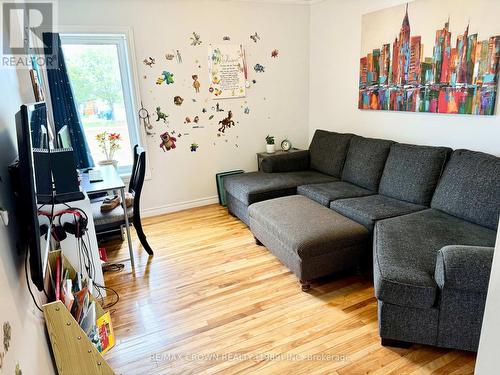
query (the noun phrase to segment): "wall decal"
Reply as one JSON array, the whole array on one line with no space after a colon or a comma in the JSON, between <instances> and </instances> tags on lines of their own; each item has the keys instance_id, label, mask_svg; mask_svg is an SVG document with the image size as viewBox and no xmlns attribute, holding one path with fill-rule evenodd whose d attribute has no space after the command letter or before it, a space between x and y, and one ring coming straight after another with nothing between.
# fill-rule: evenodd
<instances>
[{"instance_id":1,"label":"wall decal","mask_svg":"<svg viewBox=\"0 0 500 375\"><path fill-rule=\"evenodd\" d=\"M196 152L199 147L200 146L196 143L192 143L190 147L190 151L192 152Z\"/></svg>"},{"instance_id":2,"label":"wall decal","mask_svg":"<svg viewBox=\"0 0 500 375\"><path fill-rule=\"evenodd\" d=\"M198 75L192 75L193 83L193 88L194 88L196 93L199 93L200 91L200 83L198 79Z\"/></svg>"},{"instance_id":3,"label":"wall decal","mask_svg":"<svg viewBox=\"0 0 500 375\"><path fill-rule=\"evenodd\" d=\"M178 64L181 64L183 62L181 54L179 50L177 48L176 53L176 59ZM201 45L201 42L200 43Z\"/></svg>"},{"instance_id":4,"label":"wall decal","mask_svg":"<svg viewBox=\"0 0 500 375\"><path fill-rule=\"evenodd\" d=\"M3 368L3 362L5 355L4 351L3 353L2 351L0 354L0 370L4 369Z\"/></svg>"},{"instance_id":5,"label":"wall decal","mask_svg":"<svg viewBox=\"0 0 500 375\"><path fill-rule=\"evenodd\" d=\"M498 75L498 63L500 55L500 35L491 35L492 31L500 34L500 26L482 23L483 15L474 2L463 4L455 9L439 1L419 0L406 5L394 7L368 14L363 16L362 56L360 60L359 87L359 109L365 109L456 114L494 115ZM387 30L386 21L397 12L402 22L398 35L393 42L386 37L389 32L396 33L396 29ZM429 21L429 14L441 14L443 22L440 24ZM416 24L422 35L411 35L412 27ZM462 30L455 33L449 30Z\"/></svg>"},{"instance_id":6,"label":"wall decal","mask_svg":"<svg viewBox=\"0 0 500 375\"><path fill-rule=\"evenodd\" d=\"M222 126L218 129L219 132L224 133L225 133L226 128L230 128L235 125L235 124L234 120L232 120L233 115L231 110L229 110L228 113L227 117L220 121L219 122L218 124Z\"/></svg>"},{"instance_id":7,"label":"wall decal","mask_svg":"<svg viewBox=\"0 0 500 375\"><path fill-rule=\"evenodd\" d=\"M215 117L214 116L213 114L209 116L209 120L211 120Z\"/></svg>"},{"instance_id":8,"label":"wall decal","mask_svg":"<svg viewBox=\"0 0 500 375\"><path fill-rule=\"evenodd\" d=\"M262 65L258 63L254 66L254 68L255 72L260 73L264 73L265 71L265 67Z\"/></svg>"},{"instance_id":9,"label":"wall decal","mask_svg":"<svg viewBox=\"0 0 500 375\"><path fill-rule=\"evenodd\" d=\"M208 66L210 83L209 92L213 95L212 98L217 97L221 99L230 98L244 97L246 93L244 65L244 54L242 45L232 44L221 44L219 45L210 45L208 51Z\"/></svg>"},{"instance_id":10,"label":"wall decal","mask_svg":"<svg viewBox=\"0 0 500 375\"><path fill-rule=\"evenodd\" d=\"M160 85L165 82L167 85L175 83L174 82L174 74L167 71L163 71L162 74L162 76L157 79L156 84L159 85Z\"/></svg>"},{"instance_id":11,"label":"wall decal","mask_svg":"<svg viewBox=\"0 0 500 375\"><path fill-rule=\"evenodd\" d=\"M197 124L198 122L199 124L199 116L195 116L193 119L193 122Z\"/></svg>"},{"instance_id":12,"label":"wall decal","mask_svg":"<svg viewBox=\"0 0 500 375\"><path fill-rule=\"evenodd\" d=\"M175 96L174 99L174 104L178 106L181 106L184 100L181 96Z\"/></svg>"},{"instance_id":13,"label":"wall decal","mask_svg":"<svg viewBox=\"0 0 500 375\"><path fill-rule=\"evenodd\" d=\"M160 135L161 140L160 147L165 152L176 148L176 144L174 143L178 140L177 139L171 135L167 132L164 133Z\"/></svg>"},{"instance_id":14,"label":"wall decal","mask_svg":"<svg viewBox=\"0 0 500 375\"><path fill-rule=\"evenodd\" d=\"M174 59L175 55L170 53L169 53L165 54L165 56L166 60L170 61Z\"/></svg>"},{"instance_id":15,"label":"wall decal","mask_svg":"<svg viewBox=\"0 0 500 375\"><path fill-rule=\"evenodd\" d=\"M188 124L191 123L191 119L189 117L185 117L184 124Z\"/></svg>"},{"instance_id":16,"label":"wall decal","mask_svg":"<svg viewBox=\"0 0 500 375\"><path fill-rule=\"evenodd\" d=\"M230 41L230 37L228 36L224 36L223 39L223 41Z\"/></svg>"},{"instance_id":17,"label":"wall decal","mask_svg":"<svg viewBox=\"0 0 500 375\"><path fill-rule=\"evenodd\" d=\"M167 119L169 115L161 111L161 108L158 106L156 109L156 113L157 117L156 122L160 122L158 121L163 120L164 123L168 123L168 121Z\"/></svg>"},{"instance_id":18,"label":"wall decal","mask_svg":"<svg viewBox=\"0 0 500 375\"><path fill-rule=\"evenodd\" d=\"M11 335L11 326L9 322L4 322L3 325L3 343L4 351L7 353L10 347Z\"/></svg>"},{"instance_id":19,"label":"wall decal","mask_svg":"<svg viewBox=\"0 0 500 375\"><path fill-rule=\"evenodd\" d=\"M151 57L150 57L143 59L143 63L147 66L148 66L151 68L153 67L151 66L155 64L155 59Z\"/></svg>"},{"instance_id":20,"label":"wall decal","mask_svg":"<svg viewBox=\"0 0 500 375\"><path fill-rule=\"evenodd\" d=\"M278 49L274 49L271 53L271 57L273 58L277 58L279 53L279 50Z\"/></svg>"},{"instance_id":21,"label":"wall decal","mask_svg":"<svg viewBox=\"0 0 500 375\"><path fill-rule=\"evenodd\" d=\"M16 365L15 371L15 375L22 375L22 371L20 367L20 365L18 362Z\"/></svg>"},{"instance_id":22,"label":"wall decal","mask_svg":"<svg viewBox=\"0 0 500 375\"><path fill-rule=\"evenodd\" d=\"M209 88L209 92L213 94L215 97L216 95L216 97L221 95L222 93L222 91L220 89L211 87Z\"/></svg>"},{"instance_id":23,"label":"wall decal","mask_svg":"<svg viewBox=\"0 0 500 375\"><path fill-rule=\"evenodd\" d=\"M202 44L201 38L200 35L195 32L193 32L191 38L190 36L191 45L193 46L197 46Z\"/></svg>"},{"instance_id":24,"label":"wall decal","mask_svg":"<svg viewBox=\"0 0 500 375\"><path fill-rule=\"evenodd\" d=\"M260 37L256 31L255 34L251 35L250 34L250 39L252 39L256 44L259 39L260 41Z\"/></svg>"},{"instance_id":25,"label":"wall decal","mask_svg":"<svg viewBox=\"0 0 500 375\"><path fill-rule=\"evenodd\" d=\"M245 114L249 114L250 112L250 108L249 107L245 107L244 110L244 112Z\"/></svg>"}]
</instances>

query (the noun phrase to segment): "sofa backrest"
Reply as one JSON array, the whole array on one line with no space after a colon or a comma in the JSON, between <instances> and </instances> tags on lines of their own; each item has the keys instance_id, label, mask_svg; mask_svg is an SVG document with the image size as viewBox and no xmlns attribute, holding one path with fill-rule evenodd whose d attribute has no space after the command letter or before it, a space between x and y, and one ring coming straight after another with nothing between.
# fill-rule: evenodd
<instances>
[{"instance_id":1,"label":"sofa backrest","mask_svg":"<svg viewBox=\"0 0 500 375\"><path fill-rule=\"evenodd\" d=\"M467 150L455 150L446 166L432 199L431 207L463 219L495 230L498 225L500 206L500 158L489 154Z\"/></svg>"},{"instance_id":2,"label":"sofa backrest","mask_svg":"<svg viewBox=\"0 0 500 375\"><path fill-rule=\"evenodd\" d=\"M389 140L366 138L359 136L353 136L347 154L342 174L342 180L349 182L372 191L377 191L382 174L391 146L394 142Z\"/></svg>"},{"instance_id":3,"label":"sofa backrest","mask_svg":"<svg viewBox=\"0 0 500 375\"><path fill-rule=\"evenodd\" d=\"M345 160L350 141L353 135L326 131L324 130L316 130L309 148L310 156L310 168L334 177L340 178Z\"/></svg>"},{"instance_id":4,"label":"sofa backrest","mask_svg":"<svg viewBox=\"0 0 500 375\"><path fill-rule=\"evenodd\" d=\"M396 143L392 145L383 172L379 187L379 193L391 197L413 203L422 205L429 206L435 189L450 153L451 149L444 147L440 147L422 146Z\"/></svg>"}]
</instances>

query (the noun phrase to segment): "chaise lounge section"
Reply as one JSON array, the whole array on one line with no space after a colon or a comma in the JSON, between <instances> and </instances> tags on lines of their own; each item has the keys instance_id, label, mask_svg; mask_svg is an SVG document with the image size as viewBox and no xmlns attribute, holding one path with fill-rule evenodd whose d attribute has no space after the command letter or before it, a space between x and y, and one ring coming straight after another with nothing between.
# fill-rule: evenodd
<instances>
[{"instance_id":1,"label":"chaise lounge section","mask_svg":"<svg viewBox=\"0 0 500 375\"><path fill-rule=\"evenodd\" d=\"M256 239L257 244L263 244L291 270L301 282L303 291L308 290L312 280L337 272L357 267L361 257L369 252L371 247L369 231L363 226L305 197L298 195L275 198L269 201L252 204L249 208L250 228Z\"/></svg>"},{"instance_id":2,"label":"chaise lounge section","mask_svg":"<svg viewBox=\"0 0 500 375\"><path fill-rule=\"evenodd\" d=\"M334 182L339 181L351 139L354 135L317 130L313 138L309 150L288 154L269 157L264 158L262 162L262 172L252 172L224 178L228 211L249 225L248 208L250 204L274 198L296 194L298 186L302 185Z\"/></svg>"}]
</instances>

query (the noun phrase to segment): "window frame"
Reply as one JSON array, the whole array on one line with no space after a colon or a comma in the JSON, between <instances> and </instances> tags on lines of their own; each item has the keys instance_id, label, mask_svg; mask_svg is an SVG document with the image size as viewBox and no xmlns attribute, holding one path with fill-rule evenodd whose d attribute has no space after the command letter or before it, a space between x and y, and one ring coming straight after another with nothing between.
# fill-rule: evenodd
<instances>
[{"instance_id":1,"label":"window frame","mask_svg":"<svg viewBox=\"0 0 500 375\"><path fill-rule=\"evenodd\" d=\"M118 61L120 72L122 91L129 134L131 154L135 144L144 144L138 121L135 112L137 100L136 88L132 76L134 68L131 63L129 45L128 45L130 38L127 32L107 32L97 33L60 31L61 44L86 45L115 45L117 49ZM118 172L124 177L131 175L132 165L118 166ZM149 167L145 174L149 175Z\"/></svg>"}]
</instances>

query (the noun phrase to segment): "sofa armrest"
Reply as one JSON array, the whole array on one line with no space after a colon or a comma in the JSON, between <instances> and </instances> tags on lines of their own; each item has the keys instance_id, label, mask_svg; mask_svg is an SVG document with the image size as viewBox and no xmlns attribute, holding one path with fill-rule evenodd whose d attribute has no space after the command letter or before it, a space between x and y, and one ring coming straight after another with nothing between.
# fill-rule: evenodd
<instances>
[{"instance_id":1,"label":"sofa armrest","mask_svg":"<svg viewBox=\"0 0 500 375\"><path fill-rule=\"evenodd\" d=\"M283 154L266 156L262 159L261 163L261 167L262 171L267 173L286 172L305 170L309 169L309 150L302 150Z\"/></svg>"},{"instance_id":2,"label":"sofa armrest","mask_svg":"<svg viewBox=\"0 0 500 375\"><path fill-rule=\"evenodd\" d=\"M494 248L490 247L452 245L441 248L438 253L435 271L435 279L440 289L445 288L484 293L487 293L491 270Z\"/></svg>"}]
</instances>

